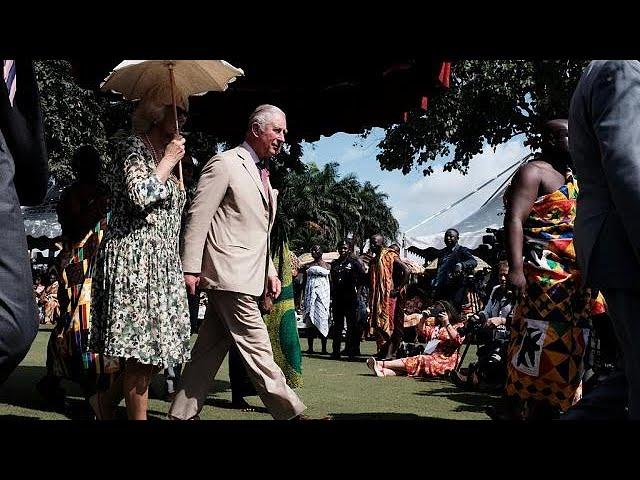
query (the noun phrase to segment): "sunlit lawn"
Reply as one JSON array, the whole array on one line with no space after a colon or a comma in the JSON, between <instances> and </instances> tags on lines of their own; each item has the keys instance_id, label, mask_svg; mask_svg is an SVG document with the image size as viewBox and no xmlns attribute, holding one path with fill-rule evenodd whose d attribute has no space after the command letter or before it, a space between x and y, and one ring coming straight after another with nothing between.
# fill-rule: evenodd
<instances>
[{"instance_id":1,"label":"sunlit lawn","mask_svg":"<svg viewBox=\"0 0 640 480\"><path fill-rule=\"evenodd\" d=\"M331 415L337 420L369 419L489 419L485 413L486 407L496 401L496 397L474 392L465 392L446 380L421 380L403 377L378 378L373 376L364 363L365 356L359 362L337 361L318 354L310 356L303 354L303 368L304 386L296 391L308 407L307 414L316 417ZM77 385L63 381L63 386L67 392L65 413L52 411L36 391L35 385L45 372L45 352L50 330L46 327L41 329L28 355L0 390L0 418L65 419L90 419L90 413ZM231 396L227 364L225 359L201 415L202 419L228 420L239 419L245 420L258 419L265 420L271 418L257 396L246 398L250 404L259 408L257 412L243 412L230 408ZM170 404L158 398L163 391L163 377L159 375L153 380L149 409L150 419L163 419ZM365 342L362 346L363 353L370 354L375 351L374 342ZM124 404L120 405L118 415L125 418ZM472 353L467 356L465 364L476 356Z\"/></svg>"}]
</instances>

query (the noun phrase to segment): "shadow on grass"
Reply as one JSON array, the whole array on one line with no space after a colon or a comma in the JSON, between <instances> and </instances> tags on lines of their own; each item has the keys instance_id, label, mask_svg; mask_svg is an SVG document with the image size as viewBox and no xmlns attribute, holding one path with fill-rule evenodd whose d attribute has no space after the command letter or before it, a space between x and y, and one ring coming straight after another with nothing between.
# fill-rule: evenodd
<instances>
[{"instance_id":1,"label":"shadow on grass","mask_svg":"<svg viewBox=\"0 0 640 480\"><path fill-rule=\"evenodd\" d=\"M311 353L307 353L303 351L302 353L302 357L305 358L324 360L337 361L340 361L331 357L331 354Z\"/></svg>"},{"instance_id":2,"label":"shadow on grass","mask_svg":"<svg viewBox=\"0 0 640 480\"><path fill-rule=\"evenodd\" d=\"M46 375L46 366L25 366L19 365L0 389L0 403L33 410L58 413L70 419L77 420L84 420L93 418L93 412L88 404L81 395L79 387L69 382L64 382L62 386L67 394L64 402L64 406L56 407L47 401L36 389L36 384ZM29 419L26 415L18 418Z\"/></svg>"},{"instance_id":3,"label":"shadow on grass","mask_svg":"<svg viewBox=\"0 0 640 480\"><path fill-rule=\"evenodd\" d=\"M0 388L0 403L32 410L47 412L55 412L73 420L93 420L93 412L91 408L82 396L80 387L72 382L64 380L62 386L66 392L64 408L52 406L37 390L35 385L46 375L46 366L26 366L20 365ZM150 388L150 398L162 399L162 392L164 392L164 378L160 375L155 375ZM230 390L230 382L222 380L215 380L209 393L213 394ZM204 404L227 408L232 408L231 403L223 400L208 399ZM126 418L126 410L122 407L117 407L117 418ZM154 412L150 410L150 416L156 413L164 417L166 412ZM22 417L17 416L17 418L31 418L26 416ZM255 411L260 411L258 407Z\"/></svg>"},{"instance_id":4,"label":"shadow on grass","mask_svg":"<svg viewBox=\"0 0 640 480\"><path fill-rule=\"evenodd\" d=\"M463 412L486 413L488 406L496 406L500 401L500 394L492 394L481 392L467 391L452 384L445 384L443 379L420 379L426 383L432 383L441 387L422 391L416 393L416 395L442 397L449 399L460 404L453 410L459 412Z\"/></svg>"},{"instance_id":5,"label":"shadow on grass","mask_svg":"<svg viewBox=\"0 0 640 480\"><path fill-rule=\"evenodd\" d=\"M42 366L25 366L19 365L10 376L0 389L0 403L4 403L16 406L37 410L42 410L53 411L48 405L44 398L42 398L36 389L36 384L46 375L46 367Z\"/></svg>"},{"instance_id":6,"label":"shadow on grass","mask_svg":"<svg viewBox=\"0 0 640 480\"><path fill-rule=\"evenodd\" d=\"M329 414L333 420L339 421L343 420L350 421L404 421L427 420L442 420L435 417L422 416L410 413L378 412L369 412L365 413L333 413Z\"/></svg>"},{"instance_id":7,"label":"shadow on grass","mask_svg":"<svg viewBox=\"0 0 640 480\"><path fill-rule=\"evenodd\" d=\"M164 377L162 373L155 375L150 384L149 391L149 398L158 399L156 400L166 401L166 386ZM208 394L230 391L231 385L229 381L221 380L214 380Z\"/></svg>"},{"instance_id":8,"label":"shadow on grass","mask_svg":"<svg viewBox=\"0 0 640 480\"><path fill-rule=\"evenodd\" d=\"M204 402L205 405L224 409L241 411L242 409L233 405L231 401L223 399L218 398L214 398L210 396ZM252 409L252 412L245 412L248 413L256 412L259 413L269 413L266 407L260 405L256 405L256 402L262 402L256 395L256 401L249 404Z\"/></svg>"},{"instance_id":9,"label":"shadow on grass","mask_svg":"<svg viewBox=\"0 0 640 480\"><path fill-rule=\"evenodd\" d=\"M324 360L329 360L335 362L352 362L356 363L359 362L364 363L370 355L361 354L354 357L351 357L343 355L339 358L332 358L330 353L328 354L322 354L318 352L310 353L305 352L307 351L302 351L302 357L305 358Z\"/></svg>"}]
</instances>

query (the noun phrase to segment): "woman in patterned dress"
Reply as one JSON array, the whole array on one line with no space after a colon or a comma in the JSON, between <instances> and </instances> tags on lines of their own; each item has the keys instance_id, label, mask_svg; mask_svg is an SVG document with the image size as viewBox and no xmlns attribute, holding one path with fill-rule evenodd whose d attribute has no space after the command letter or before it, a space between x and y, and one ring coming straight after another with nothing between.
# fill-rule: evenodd
<instances>
[{"instance_id":1,"label":"woman in patterned dress","mask_svg":"<svg viewBox=\"0 0 640 480\"><path fill-rule=\"evenodd\" d=\"M106 179L112 191L112 216L98 256L93 284L92 319L89 348L93 352L125 359L124 371L107 391L99 392L90 398L90 403L98 419L113 419L114 408L124 396L128 419L147 419L148 387L153 374L166 367L186 362L189 358L190 320L178 245L181 216L186 197L172 171L184 155L184 139L176 135L170 98L165 91L157 89L141 100L132 117L133 132L119 132L114 136L112 149L113 163L107 170ZM181 127L186 120L186 98L178 106L178 120Z\"/></svg>"},{"instance_id":2,"label":"woman in patterned dress","mask_svg":"<svg viewBox=\"0 0 640 480\"><path fill-rule=\"evenodd\" d=\"M313 258L313 262L301 268L305 273L306 283L303 302L304 304L303 316L307 330L308 349L306 353L314 353L313 345L315 337L319 334L322 348L321 354L328 354L327 349L327 339L329 332L330 280L330 267L322 258L323 254L322 247L318 245L314 245L311 249L311 254Z\"/></svg>"},{"instance_id":3,"label":"woman in patterned dress","mask_svg":"<svg viewBox=\"0 0 640 480\"><path fill-rule=\"evenodd\" d=\"M457 331L463 324L462 320L454 307L448 301L439 301L434 304L443 310L435 318L435 325L429 325L429 322L419 322L418 327L418 335L425 338L431 344L433 349L431 353L393 360L385 361L379 361L372 357L367 360L367 365L377 377L404 375L419 377L432 377L444 375L455 369L458 359L460 347L464 339Z\"/></svg>"},{"instance_id":4,"label":"woman in patterned dress","mask_svg":"<svg viewBox=\"0 0 640 480\"><path fill-rule=\"evenodd\" d=\"M59 256L59 282L58 299L61 313L56 326L51 333L47 347L47 373L37 385L38 392L53 405L59 408L63 408L65 394L59 383L64 378L79 383L87 398L95 392L97 383L107 383L119 368L119 361L87 352L87 341L91 322L90 313L92 277L99 247L108 223L108 189L99 179L102 161L98 152L91 145L84 145L75 151L71 165L78 181L65 188L57 208L58 219L62 229L63 249Z\"/></svg>"}]
</instances>

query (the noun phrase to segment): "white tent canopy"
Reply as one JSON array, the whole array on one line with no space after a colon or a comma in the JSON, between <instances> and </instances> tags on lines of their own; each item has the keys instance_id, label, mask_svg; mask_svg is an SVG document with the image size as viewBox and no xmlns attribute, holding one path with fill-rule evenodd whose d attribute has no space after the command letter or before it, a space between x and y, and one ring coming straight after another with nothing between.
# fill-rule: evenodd
<instances>
[{"instance_id":1,"label":"white tent canopy","mask_svg":"<svg viewBox=\"0 0 640 480\"><path fill-rule=\"evenodd\" d=\"M47 237L53 239L58 237L62 234L62 230L58 221L58 217L56 209L63 190L64 189L56 184L52 177L49 182L48 189L45 199L41 205L27 207L21 206L21 212L22 212L26 235L36 238L43 237Z\"/></svg>"},{"instance_id":2,"label":"white tent canopy","mask_svg":"<svg viewBox=\"0 0 640 480\"><path fill-rule=\"evenodd\" d=\"M482 237L487 234L485 229L490 228L498 229L502 227L504 218L504 210L502 196L508 184L507 182L499 191L495 192L493 196L482 206L475 212L460 222L448 228L455 228L460 234L459 244L474 250L482 243ZM414 237L406 236L405 241L405 248L412 246L422 249L429 247L444 248L444 234L446 230L428 235Z\"/></svg>"},{"instance_id":3,"label":"white tent canopy","mask_svg":"<svg viewBox=\"0 0 640 480\"><path fill-rule=\"evenodd\" d=\"M448 227L456 229L460 233L459 243L467 248L476 249L482 242L482 237L487 234L486 228L498 229L503 227L504 215L503 195L511 180L519 168L515 168L480 208L460 222ZM422 236L404 236L404 249L412 246L422 249L429 247L444 248L444 236L446 229ZM464 200L497 179L508 171L525 163L532 155L528 155L521 160L515 163L492 179L488 181L453 204L408 230L409 231L427 223L446 211L459 204Z\"/></svg>"}]
</instances>

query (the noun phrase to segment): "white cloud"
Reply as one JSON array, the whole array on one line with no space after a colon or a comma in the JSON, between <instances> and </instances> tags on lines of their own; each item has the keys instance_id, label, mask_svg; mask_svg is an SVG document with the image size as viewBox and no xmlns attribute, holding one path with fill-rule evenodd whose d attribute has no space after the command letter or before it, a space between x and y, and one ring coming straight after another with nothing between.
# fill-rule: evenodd
<instances>
[{"instance_id":1,"label":"white cloud","mask_svg":"<svg viewBox=\"0 0 640 480\"><path fill-rule=\"evenodd\" d=\"M406 219L409 215L409 211L405 209L398 208L394 205L392 208L392 213L395 218L400 222Z\"/></svg>"},{"instance_id":2,"label":"white cloud","mask_svg":"<svg viewBox=\"0 0 640 480\"><path fill-rule=\"evenodd\" d=\"M392 205L400 207L412 206L410 213L404 221L399 220L403 229L407 229L417 224L424 219L459 200L528 154L530 150L523 146L521 139L514 139L507 143L499 146L495 150L487 147L483 153L472 158L468 175L463 175L458 172L447 172L437 171L429 177L422 178L414 182L398 194L394 195L390 198ZM440 215L412 232L419 235L439 231L465 218L476 210L500 184L508 178L511 170L447 212Z\"/></svg>"},{"instance_id":3,"label":"white cloud","mask_svg":"<svg viewBox=\"0 0 640 480\"><path fill-rule=\"evenodd\" d=\"M352 162L356 160L360 160L367 157L367 153L360 147L349 147L341 152L335 160L342 165L343 164Z\"/></svg>"},{"instance_id":4,"label":"white cloud","mask_svg":"<svg viewBox=\"0 0 640 480\"><path fill-rule=\"evenodd\" d=\"M304 148L303 162L312 161L321 166L330 161L337 161L340 165L340 172L343 176L353 171L361 182L368 181L379 186L381 191L389 194L389 203L402 231L414 226L424 219L458 200L529 153L529 149L522 146L523 136L517 137L493 150L486 145L483 153L472 158L470 162L468 175L463 175L458 172L443 172L437 169L430 177L422 177L422 169L412 170L406 177L399 171L382 171L375 157L378 152L377 145L384 136L384 130L376 129L369 137L363 140L357 136L338 133L330 137L325 137L311 145L305 143ZM474 212L508 176L504 175L449 211L413 231L411 235L423 235L443 230Z\"/></svg>"},{"instance_id":5,"label":"white cloud","mask_svg":"<svg viewBox=\"0 0 640 480\"><path fill-rule=\"evenodd\" d=\"M445 199L456 199L478 187L525 156L529 151L521 142L513 140L497 147L495 153L491 149L487 149L481 154L474 156L470 161L469 174L463 175L457 171L451 172L437 171L430 176L421 179L411 184L408 190L410 198L414 200L424 199L424 194L437 199L439 203L445 203Z\"/></svg>"}]
</instances>

